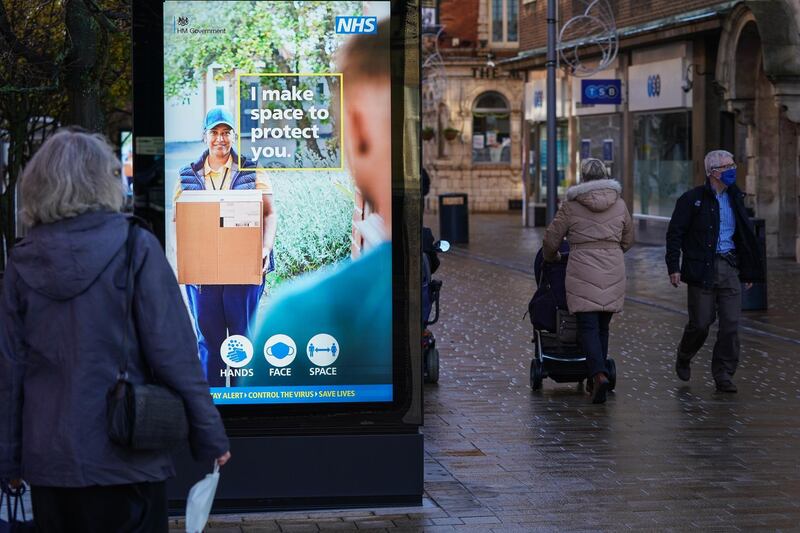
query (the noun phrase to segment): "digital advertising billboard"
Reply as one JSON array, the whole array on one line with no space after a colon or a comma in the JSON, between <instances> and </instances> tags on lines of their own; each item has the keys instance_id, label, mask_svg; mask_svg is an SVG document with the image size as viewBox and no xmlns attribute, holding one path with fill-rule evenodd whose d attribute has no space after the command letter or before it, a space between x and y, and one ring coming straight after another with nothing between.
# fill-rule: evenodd
<instances>
[{"instance_id":1,"label":"digital advertising billboard","mask_svg":"<svg viewBox=\"0 0 800 533\"><path fill-rule=\"evenodd\" d=\"M216 405L390 403L394 400L392 236L392 124L389 1L166 1L163 9L164 77L165 250L180 284L198 340L198 352Z\"/></svg>"}]
</instances>

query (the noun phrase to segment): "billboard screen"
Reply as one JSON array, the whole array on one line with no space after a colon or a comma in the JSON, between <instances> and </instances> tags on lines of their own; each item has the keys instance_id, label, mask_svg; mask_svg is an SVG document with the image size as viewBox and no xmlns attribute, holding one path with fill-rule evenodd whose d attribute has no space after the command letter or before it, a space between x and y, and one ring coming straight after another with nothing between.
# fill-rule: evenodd
<instances>
[{"instance_id":1,"label":"billboard screen","mask_svg":"<svg viewBox=\"0 0 800 533\"><path fill-rule=\"evenodd\" d=\"M393 402L392 311L392 211L389 1L168 1L164 1L165 231L166 252L178 278L198 340L198 351L215 403L222 405Z\"/></svg>"}]
</instances>

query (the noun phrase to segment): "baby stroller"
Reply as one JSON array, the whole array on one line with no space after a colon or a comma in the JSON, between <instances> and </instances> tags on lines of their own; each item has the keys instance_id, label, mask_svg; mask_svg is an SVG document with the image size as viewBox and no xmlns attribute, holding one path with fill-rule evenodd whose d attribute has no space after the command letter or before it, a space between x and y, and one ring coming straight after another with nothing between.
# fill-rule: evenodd
<instances>
[{"instance_id":1,"label":"baby stroller","mask_svg":"<svg viewBox=\"0 0 800 533\"><path fill-rule=\"evenodd\" d=\"M548 377L558 383L578 382L581 386L584 380L588 379L586 361L578 336L576 317L568 312L567 308L565 283L567 262L569 257L569 244L563 240L560 250L561 260L555 263L544 262L542 248L537 254L534 265L534 270L538 287L529 304L529 313L533 328L534 357L531 362L530 373L530 383L532 391L539 391L542 387L543 379ZM613 358L608 358L606 362L610 387L609 390L614 390L616 382L616 367Z\"/></svg>"}]
</instances>

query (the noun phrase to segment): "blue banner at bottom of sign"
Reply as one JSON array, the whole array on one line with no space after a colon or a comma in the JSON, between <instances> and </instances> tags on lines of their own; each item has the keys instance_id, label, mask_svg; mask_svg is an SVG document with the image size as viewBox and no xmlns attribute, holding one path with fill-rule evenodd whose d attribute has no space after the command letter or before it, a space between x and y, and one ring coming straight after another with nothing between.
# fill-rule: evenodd
<instances>
[{"instance_id":1,"label":"blue banner at bottom of sign","mask_svg":"<svg viewBox=\"0 0 800 533\"><path fill-rule=\"evenodd\" d=\"M361 385L297 386L271 387L211 387L210 392L214 403L218 405L231 404L275 404L373 402L390 402L393 398L393 388L391 384L381 384L379 385Z\"/></svg>"}]
</instances>

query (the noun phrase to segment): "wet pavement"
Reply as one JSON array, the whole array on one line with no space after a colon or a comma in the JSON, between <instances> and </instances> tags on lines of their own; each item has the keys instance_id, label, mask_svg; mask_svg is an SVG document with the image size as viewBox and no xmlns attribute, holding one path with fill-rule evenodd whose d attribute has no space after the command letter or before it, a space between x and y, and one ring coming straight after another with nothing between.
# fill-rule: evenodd
<instances>
[{"instance_id":1,"label":"wet pavement","mask_svg":"<svg viewBox=\"0 0 800 533\"><path fill-rule=\"evenodd\" d=\"M541 393L530 392L531 326L524 314L533 289L532 259L541 242L541 229L521 229L518 216L472 215L471 242L444 256L437 277L443 280L441 322L433 327L441 354L440 384L425 386L425 499L422 508L330 511L215 517L210 531L422 530L427 531L573 531L800 530L800 368L796 363L800 349L800 266L788 260L770 260L769 310L746 313L743 325L741 362L735 378L739 394L716 393L710 373L711 342L695 357L691 382L679 382L674 374L674 352L685 322L685 290L669 286L661 247L636 246L627 256L629 279L625 310L611 324L610 355L617 359L618 386L605 405L592 405L575 384L558 384L546 379Z\"/></svg>"}]
</instances>

